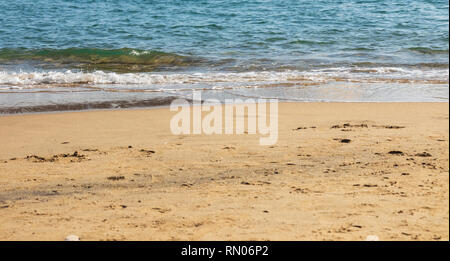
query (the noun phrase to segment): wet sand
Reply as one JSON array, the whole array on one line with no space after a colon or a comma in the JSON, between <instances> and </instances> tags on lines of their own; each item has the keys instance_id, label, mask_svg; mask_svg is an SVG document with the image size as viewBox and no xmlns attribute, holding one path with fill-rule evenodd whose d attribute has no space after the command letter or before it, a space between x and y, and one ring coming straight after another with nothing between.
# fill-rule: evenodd
<instances>
[{"instance_id":1,"label":"wet sand","mask_svg":"<svg viewBox=\"0 0 450 261\"><path fill-rule=\"evenodd\" d=\"M279 142L272 146L259 146L259 135L171 135L169 122L174 113L165 108L141 110L73 112L0 116L0 240L63 240L68 234L75 234L82 240L365 240L368 235L376 235L382 240L449 240L449 103L285 103L279 105Z\"/></svg>"}]
</instances>

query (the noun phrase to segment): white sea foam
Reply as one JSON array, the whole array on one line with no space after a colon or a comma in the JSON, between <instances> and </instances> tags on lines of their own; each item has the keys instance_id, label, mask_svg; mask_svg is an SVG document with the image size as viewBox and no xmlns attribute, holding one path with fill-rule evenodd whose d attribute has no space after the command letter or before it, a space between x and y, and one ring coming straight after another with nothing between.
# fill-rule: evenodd
<instances>
[{"instance_id":1,"label":"white sea foam","mask_svg":"<svg viewBox=\"0 0 450 261\"><path fill-rule=\"evenodd\" d=\"M92 72L70 71L24 72L0 71L0 85L17 86L27 86L57 84L119 84L123 85L134 84L150 85L155 84L161 85L168 84L196 84L233 83L272 82L270 83L285 82L301 82L305 81L318 83L322 83L332 81L357 81L388 82L406 80L410 82L448 82L449 73L448 69L421 70L417 69L389 67L381 67L377 68L330 68L305 71L295 71L273 72L262 71L258 72L216 72L192 73L120 73L97 71ZM220 86L215 86L215 88L220 88Z\"/></svg>"},{"instance_id":2,"label":"white sea foam","mask_svg":"<svg viewBox=\"0 0 450 261\"><path fill-rule=\"evenodd\" d=\"M130 55L140 56L141 55L145 55L150 53L150 51L139 51L141 52L134 50L133 49L130 53Z\"/></svg>"}]
</instances>

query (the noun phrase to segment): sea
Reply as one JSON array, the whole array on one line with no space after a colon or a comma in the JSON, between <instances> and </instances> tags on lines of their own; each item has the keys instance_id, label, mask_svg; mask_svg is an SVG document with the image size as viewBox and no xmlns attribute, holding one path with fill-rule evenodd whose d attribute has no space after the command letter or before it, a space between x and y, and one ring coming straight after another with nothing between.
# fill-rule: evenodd
<instances>
[{"instance_id":1,"label":"sea","mask_svg":"<svg viewBox=\"0 0 450 261\"><path fill-rule=\"evenodd\" d=\"M159 106L167 105L175 98L190 98L194 90L202 92L202 97L223 100L228 98L241 99L274 98L287 102L449 102L449 1L437 0L76 0L0 0L0 114L96 109L112 109Z\"/></svg>"}]
</instances>

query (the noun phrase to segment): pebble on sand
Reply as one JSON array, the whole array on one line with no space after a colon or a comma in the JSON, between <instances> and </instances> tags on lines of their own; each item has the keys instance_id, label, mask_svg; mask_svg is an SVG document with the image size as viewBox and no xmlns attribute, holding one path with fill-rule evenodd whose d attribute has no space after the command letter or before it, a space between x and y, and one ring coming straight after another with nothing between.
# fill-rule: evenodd
<instances>
[{"instance_id":1,"label":"pebble on sand","mask_svg":"<svg viewBox=\"0 0 450 261\"><path fill-rule=\"evenodd\" d=\"M68 235L65 239L65 241L79 241L79 237L75 235Z\"/></svg>"},{"instance_id":2,"label":"pebble on sand","mask_svg":"<svg viewBox=\"0 0 450 261\"><path fill-rule=\"evenodd\" d=\"M366 239L366 241L379 241L379 237L375 235L368 235Z\"/></svg>"}]
</instances>

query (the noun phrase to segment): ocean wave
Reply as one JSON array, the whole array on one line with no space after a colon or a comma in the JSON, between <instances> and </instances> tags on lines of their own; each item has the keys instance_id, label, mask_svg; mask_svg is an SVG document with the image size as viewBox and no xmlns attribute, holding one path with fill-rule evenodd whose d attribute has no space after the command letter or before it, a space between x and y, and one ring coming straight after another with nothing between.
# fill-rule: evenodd
<instances>
[{"instance_id":1,"label":"ocean wave","mask_svg":"<svg viewBox=\"0 0 450 261\"><path fill-rule=\"evenodd\" d=\"M413 48L408 48L407 50L418 53L428 55L446 54L450 53L448 49L440 49L421 47L411 47Z\"/></svg>"},{"instance_id":2,"label":"ocean wave","mask_svg":"<svg viewBox=\"0 0 450 261\"><path fill-rule=\"evenodd\" d=\"M158 68L172 66L188 66L195 65L199 60L192 57L169 53L151 50L143 50L127 48L114 49L79 48L57 49L33 49L16 48L12 49L0 49L0 63L23 62L32 62L43 63L55 66L61 65L64 67L71 67L89 70L107 70L119 72L130 71L152 71Z\"/></svg>"},{"instance_id":3,"label":"ocean wave","mask_svg":"<svg viewBox=\"0 0 450 261\"><path fill-rule=\"evenodd\" d=\"M0 71L0 85L7 86L28 86L76 84L117 84L128 85L132 84L149 85L194 84L237 83L266 83L289 82L302 82L323 83L331 81L370 82L398 82L403 83L407 82L414 83L448 83L449 72L448 68L444 69L440 68L425 70L410 68L382 67L338 67L334 68L329 68L317 69L306 71L298 71L292 70L280 72L276 71L239 72L218 72L186 73L122 73L99 71L87 72L66 70L68 71L23 72Z\"/></svg>"}]
</instances>

